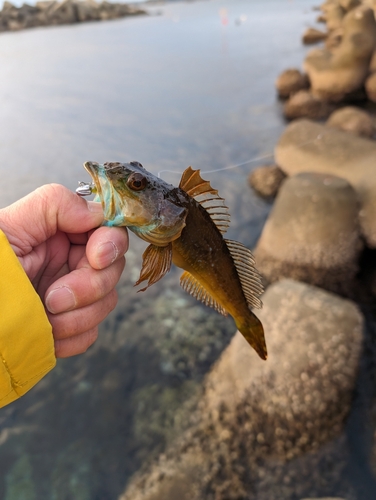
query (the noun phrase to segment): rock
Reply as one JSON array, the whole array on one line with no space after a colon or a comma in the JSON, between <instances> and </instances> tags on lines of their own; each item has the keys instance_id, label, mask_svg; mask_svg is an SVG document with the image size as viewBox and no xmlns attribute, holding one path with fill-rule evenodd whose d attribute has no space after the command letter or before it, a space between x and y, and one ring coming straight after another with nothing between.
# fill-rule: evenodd
<instances>
[{"instance_id":1,"label":"rock","mask_svg":"<svg viewBox=\"0 0 376 500\"><path fill-rule=\"evenodd\" d=\"M267 413L288 420L291 413L301 422L315 422L315 426L320 427L320 421L338 417L337 411L343 415L348 412L357 375L357 369L362 345L363 317L355 303L310 285L288 279L284 279L270 286L263 295L263 308L258 314L266 333L269 354L267 362L262 362L252 350L247 348L247 343L238 332L209 375L206 384L206 409L213 411L224 404L233 408L243 399L260 392L264 395L257 407L269 408ZM326 390L319 394L311 391L325 385ZM338 408L332 415L330 408L333 403ZM339 385L329 383L340 377ZM259 386L262 379L266 382L264 388ZM291 404L286 403L290 398L296 402Z\"/></svg>"},{"instance_id":2,"label":"rock","mask_svg":"<svg viewBox=\"0 0 376 500\"><path fill-rule=\"evenodd\" d=\"M362 87L368 74L369 65L376 43L376 24L373 10L363 7L359 7L350 11L345 17L342 24L343 34L341 43L331 51L327 49L316 49L308 54L304 63L304 68L310 78L312 94L322 99L337 102L343 100L348 94L357 90Z\"/></svg>"},{"instance_id":3,"label":"rock","mask_svg":"<svg viewBox=\"0 0 376 500\"><path fill-rule=\"evenodd\" d=\"M345 11L338 3L330 3L326 5L324 11L325 21L328 31L334 30L341 27L345 15Z\"/></svg>"},{"instance_id":4,"label":"rock","mask_svg":"<svg viewBox=\"0 0 376 500\"><path fill-rule=\"evenodd\" d=\"M376 72L376 51L374 51L372 56L371 59L369 66L369 72L372 73Z\"/></svg>"},{"instance_id":5,"label":"rock","mask_svg":"<svg viewBox=\"0 0 376 500\"><path fill-rule=\"evenodd\" d=\"M310 91L304 90L300 90L300 91L291 96L289 100L285 103L283 111L286 118L290 120L304 117L316 120L325 118L334 110L333 105L317 98Z\"/></svg>"},{"instance_id":6,"label":"rock","mask_svg":"<svg viewBox=\"0 0 376 500\"><path fill-rule=\"evenodd\" d=\"M305 498L300 500L345 500L345 499L338 497L321 497L319 498Z\"/></svg>"},{"instance_id":7,"label":"rock","mask_svg":"<svg viewBox=\"0 0 376 500\"><path fill-rule=\"evenodd\" d=\"M325 48L329 50L330 51L339 46L342 41L343 35L343 31L342 27L335 30L330 31L325 40Z\"/></svg>"},{"instance_id":8,"label":"rock","mask_svg":"<svg viewBox=\"0 0 376 500\"><path fill-rule=\"evenodd\" d=\"M288 277L321 286L332 291L348 293L353 289L353 281L358 270L358 256L362 247L358 217L358 200L355 192L348 182L341 178L326 174L302 173L289 178L283 183L254 252L258 269L267 280L272 282L284 277Z\"/></svg>"},{"instance_id":9,"label":"rock","mask_svg":"<svg viewBox=\"0 0 376 500\"><path fill-rule=\"evenodd\" d=\"M76 2L77 14L77 19L79 22L83 22L97 20L101 20L100 13L100 5L94 0L87 0L83 2Z\"/></svg>"},{"instance_id":10,"label":"rock","mask_svg":"<svg viewBox=\"0 0 376 500\"><path fill-rule=\"evenodd\" d=\"M281 98L286 98L300 90L309 88L309 83L307 75L303 74L297 69L287 69L281 73L276 81L276 86L278 94Z\"/></svg>"},{"instance_id":11,"label":"rock","mask_svg":"<svg viewBox=\"0 0 376 500\"><path fill-rule=\"evenodd\" d=\"M368 99L372 101L372 102L376 102L376 72L374 72L366 79L365 84L365 88Z\"/></svg>"},{"instance_id":12,"label":"rock","mask_svg":"<svg viewBox=\"0 0 376 500\"><path fill-rule=\"evenodd\" d=\"M74 4L73 0L64 0L60 3L56 3L50 8L48 12L49 22L56 25L63 24L70 24L78 22L77 11Z\"/></svg>"},{"instance_id":13,"label":"rock","mask_svg":"<svg viewBox=\"0 0 376 500\"><path fill-rule=\"evenodd\" d=\"M52 0L52 1L38 1L35 6L25 4L18 8L6 1L0 14L0 31L15 30L38 26L69 24L80 22L99 20L113 19L131 15L145 14L146 12L131 5L120 3L114 3L106 2L98 3L94 0L64 0L60 2Z\"/></svg>"},{"instance_id":14,"label":"rock","mask_svg":"<svg viewBox=\"0 0 376 500\"><path fill-rule=\"evenodd\" d=\"M352 9L361 5L361 1L359 0L339 0L339 4L346 12Z\"/></svg>"},{"instance_id":15,"label":"rock","mask_svg":"<svg viewBox=\"0 0 376 500\"><path fill-rule=\"evenodd\" d=\"M316 18L316 22L319 23L326 23L326 19L325 15L321 14Z\"/></svg>"},{"instance_id":16,"label":"rock","mask_svg":"<svg viewBox=\"0 0 376 500\"><path fill-rule=\"evenodd\" d=\"M372 248L376 248L376 178L375 171L376 145L373 141L306 120L298 120L291 123L285 130L276 146L275 153L276 162L285 173L292 175L302 172L316 172L334 175L346 179L356 191L360 202L360 219L361 229L367 243Z\"/></svg>"},{"instance_id":17,"label":"rock","mask_svg":"<svg viewBox=\"0 0 376 500\"><path fill-rule=\"evenodd\" d=\"M310 27L311 28L307 28L307 29L303 35L302 40L304 44L312 44L317 43L326 39L327 35L328 34L320 30Z\"/></svg>"},{"instance_id":18,"label":"rock","mask_svg":"<svg viewBox=\"0 0 376 500\"><path fill-rule=\"evenodd\" d=\"M333 112L327 120L326 125L355 134L362 137L371 138L375 135L375 129L373 121L370 115L366 112L354 106L347 106Z\"/></svg>"},{"instance_id":19,"label":"rock","mask_svg":"<svg viewBox=\"0 0 376 500\"><path fill-rule=\"evenodd\" d=\"M320 493L335 481L343 468L343 457L347 452L338 438L349 410L357 374L362 342L363 317L354 303L314 287L289 280L283 280L268 288L264 296L264 307L260 314L267 336L269 359L263 363L248 346L238 332L208 376L200 406L189 430L177 445L159 459L158 463L148 471L135 477L119 500L175 500L179 498L189 500L224 500L245 498L255 500L302 498L311 492ZM319 455L324 444L336 442L337 451L344 454L320 465ZM347 484L341 493L349 493Z\"/></svg>"},{"instance_id":20,"label":"rock","mask_svg":"<svg viewBox=\"0 0 376 500\"><path fill-rule=\"evenodd\" d=\"M249 177L249 183L252 188L256 191L256 193L262 197L268 198L275 197L280 187L286 176L282 170L276 165L265 165L258 167L252 171Z\"/></svg>"}]
</instances>

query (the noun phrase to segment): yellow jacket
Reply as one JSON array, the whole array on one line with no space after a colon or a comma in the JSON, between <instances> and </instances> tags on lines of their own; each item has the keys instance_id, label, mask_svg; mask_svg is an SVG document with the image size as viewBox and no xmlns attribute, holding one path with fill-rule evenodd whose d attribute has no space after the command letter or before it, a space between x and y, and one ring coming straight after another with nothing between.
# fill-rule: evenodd
<instances>
[{"instance_id":1,"label":"yellow jacket","mask_svg":"<svg viewBox=\"0 0 376 500\"><path fill-rule=\"evenodd\" d=\"M52 332L52 328L49 322L42 303L3 232L0 230L0 407L3 407L26 393L30 389L56 365Z\"/></svg>"}]
</instances>

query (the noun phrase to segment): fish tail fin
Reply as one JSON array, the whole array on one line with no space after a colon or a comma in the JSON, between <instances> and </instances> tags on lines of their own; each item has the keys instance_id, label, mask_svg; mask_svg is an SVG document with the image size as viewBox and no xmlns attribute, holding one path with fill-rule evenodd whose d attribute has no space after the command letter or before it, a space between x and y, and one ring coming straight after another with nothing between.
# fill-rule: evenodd
<instances>
[{"instance_id":1,"label":"fish tail fin","mask_svg":"<svg viewBox=\"0 0 376 500\"><path fill-rule=\"evenodd\" d=\"M266 346L263 326L260 320L250 311L246 318L236 321L236 325L239 331L240 331L247 341L255 350L262 360L267 360L267 350Z\"/></svg>"}]
</instances>

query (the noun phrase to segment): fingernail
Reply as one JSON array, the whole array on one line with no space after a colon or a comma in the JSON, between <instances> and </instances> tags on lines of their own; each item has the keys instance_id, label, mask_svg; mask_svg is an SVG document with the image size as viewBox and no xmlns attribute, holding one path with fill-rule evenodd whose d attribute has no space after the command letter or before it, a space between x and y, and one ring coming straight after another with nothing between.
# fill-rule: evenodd
<instances>
[{"instance_id":1,"label":"fingernail","mask_svg":"<svg viewBox=\"0 0 376 500\"><path fill-rule=\"evenodd\" d=\"M63 286L50 291L45 300L48 311L54 314L68 311L74 308L76 304L76 300L74 295L70 288L66 286Z\"/></svg>"},{"instance_id":2,"label":"fingernail","mask_svg":"<svg viewBox=\"0 0 376 500\"><path fill-rule=\"evenodd\" d=\"M116 259L119 253L117 246L111 241L104 243L99 247L97 255L97 264L100 269L102 269L108 266L113 263Z\"/></svg>"},{"instance_id":3,"label":"fingernail","mask_svg":"<svg viewBox=\"0 0 376 500\"><path fill-rule=\"evenodd\" d=\"M87 202L87 203L89 211L96 213L102 213L103 215L103 211L102 204L98 202L88 201Z\"/></svg>"}]
</instances>

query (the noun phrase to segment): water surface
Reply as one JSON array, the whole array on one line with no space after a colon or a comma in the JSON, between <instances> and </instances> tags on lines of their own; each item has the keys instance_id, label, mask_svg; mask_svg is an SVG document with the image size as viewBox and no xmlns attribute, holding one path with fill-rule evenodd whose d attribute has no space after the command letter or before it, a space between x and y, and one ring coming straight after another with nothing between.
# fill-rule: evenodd
<instances>
[{"instance_id":1,"label":"water surface","mask_svg":"<svg viewBox=\"0 0 376 500\"><path fill-rule=\"evenodd\" d=\"M186 166L217 172L205 175L227 200L232 216L230 236L254 246L270 206L256 198L247 186L247 174L258 162L230 170L219 170L264 155L272 163L273 147L285 125L275 96L274 81L282 69L301 65L305 50L299 42L303 28L315 18L310 0L214 0L205 2L164 4L150 8L150 16L0 34L0 155L1 163L0 206L5 206L44 183L59 182L74 190L79 180L88 178L81 165L85 161L140 161L153 173L168 170L161 175L175 185ZM0 418L0 497L9 500L24 498L53 499L114 499L122 492L131 474L166 445L177 419L184 420L182 407L197 394L202 378L235 332L233 323L202 307L178 289L178 273L173 273L142 295L135 295L132 285L139 273L139 254L143 244L132 238L127 267L119 287L120 305L102 326L100 340L86 355L59 362L57 368L24 398L1 411ZM29 496L21 497L23 487ZM227 24L223 22L225 8Z\"/></svg>"}]
</instances>

